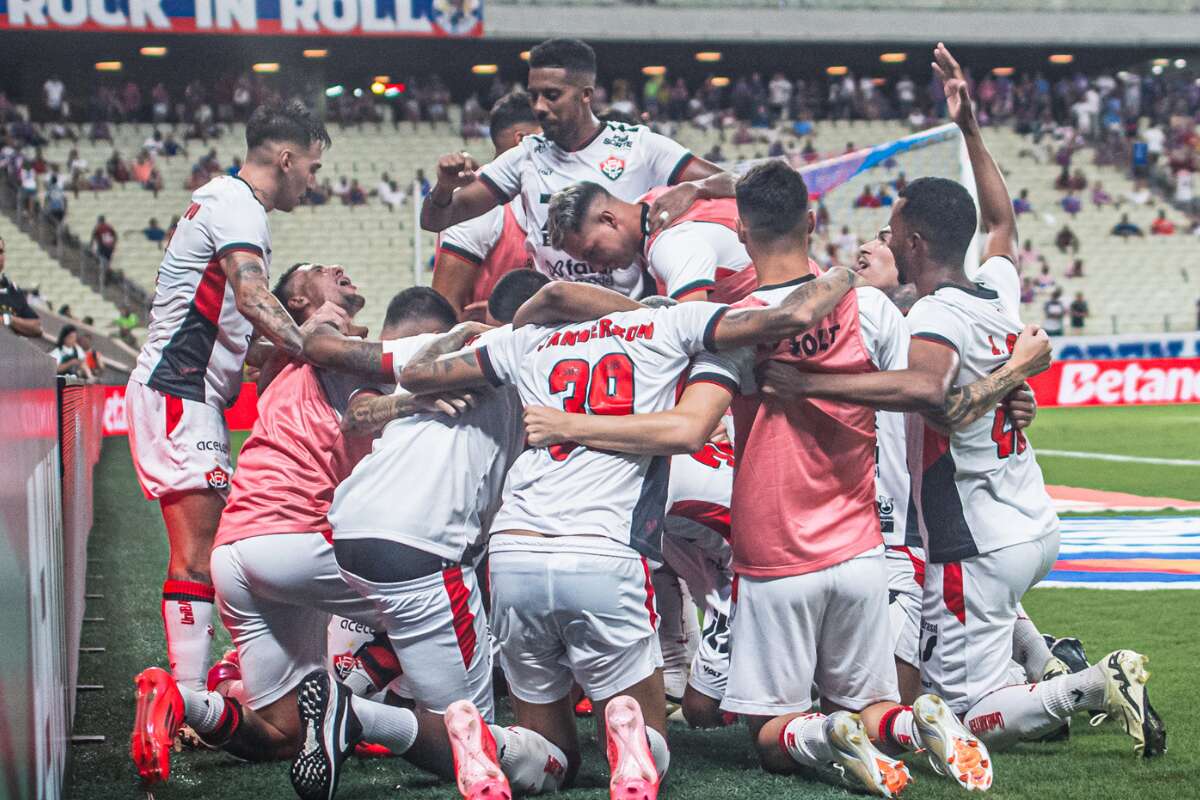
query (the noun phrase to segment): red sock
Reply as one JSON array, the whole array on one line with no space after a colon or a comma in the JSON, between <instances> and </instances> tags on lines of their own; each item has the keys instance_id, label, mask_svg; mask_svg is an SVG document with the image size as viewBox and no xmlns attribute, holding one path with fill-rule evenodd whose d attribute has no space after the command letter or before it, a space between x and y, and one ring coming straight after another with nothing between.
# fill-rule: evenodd
<instances>
[{"instance_id":1,"label":"red sock","mask_svg":"<svg viewBox=\"0 0 1200 800\"><path fill-rule=\"evenodd\" d=\"M177 682L198 691L204 691L210 648L213 636L212 620L215 591L211 585L193 581L168 580L163 585L161 610L164 624L170 668Z\"/></svg>"},{"instance_id":2,"label":"red sock","mask_svg":"<svg viewBox=\"0 0 1200 800\"><path fill-rule=\"evenodd\" d=\"M880 721L878 736L880 742L889 743L906 751L915 752L921 748L916 733L912 709L910 706L895 706L884 713Z\"/></svg>"}]
</instances>

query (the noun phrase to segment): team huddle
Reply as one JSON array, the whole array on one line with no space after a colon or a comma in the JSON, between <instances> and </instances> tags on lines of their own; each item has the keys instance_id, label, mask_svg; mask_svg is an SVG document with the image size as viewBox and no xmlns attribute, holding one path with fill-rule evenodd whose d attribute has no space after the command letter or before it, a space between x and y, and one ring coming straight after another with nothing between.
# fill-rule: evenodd
<instances>
[{"instance_id":1,"label":"team huddle","mask_svg":"<svg viewBox=\"0 0 1200 800\"><path fill-rule=\"evenodd\" d=\"M1145 655L1120 649L1089 666L1077 639L1044 637L1019 603L1055 564L1059 523L1024 431L1037 415L1026 381L1051 363L1047 334L1020 321L1015 219L1004 179L984 143L961 68L941 44L933 66L967 147L979 203L956 181L921 177L902 190L887 227L860 248L855 266L821 270L808 256L813 220L803 176L782 161L765 161L738 178L640 125L598 119L591 108L596 56L578 39L551 39L530 51L528 86L494 104L490 130L497 156L483 167L465 152L444 156L420 214L423 228L441 233L433 286L397 293L375 338L354 321L365 302L344 266L295 263L269 284L271 210L291 211L315 180L330 135L301 105L258 109L247 124L244 168L199 188L164 251L148 336L127 388L131 451L144 493L160 503L171 547L162 605L169 665L139 673L131 755L146 784L167 780L177 736L254 761L291 760L291 786L304 799L331 798L355 749L388 753L455 782L464 798L505 798L571 787L582 759L575 716L591 708L606 744L612 798L655 798L669 769L668 714L705 729L744 722L764 770L823 779L882 797L899 796L919 763L971 792L993 785L992 752L1018 741L1067 737L1075 712L1107 715L1146 759L1166 752L1166 729L1147 698ZM223 412L241 387L245 364L258 369L258 418L232 470ZM209 667L214 607L237 648ZM495 692L504 687L516 718L511 727L495 725ZM979 267L963 267L981 229Z\"/></svg>"}]
</instances>

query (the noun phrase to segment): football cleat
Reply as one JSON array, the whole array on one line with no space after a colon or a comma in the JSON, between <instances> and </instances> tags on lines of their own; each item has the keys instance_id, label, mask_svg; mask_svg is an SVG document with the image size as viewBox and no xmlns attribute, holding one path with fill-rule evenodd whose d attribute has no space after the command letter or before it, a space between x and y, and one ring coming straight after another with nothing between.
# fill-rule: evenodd
<instances>
[{"instance_id":1,"label":"football cleat","mask_svg":"<svg viewBox=\"0 0 1200 800\"><path fill-rule=\"evenodd\" d=\"M228 651L209 669L206 680L206 690L211 691L217 691L222 682L241 680L240 663L236 648Z\"/></svg>"},{"instance_id":2,"label":"football cleat","mask_svg":"<svg viewBox=\"0 0 1200 800\"><path fill-rule=\"evenodd\" d=\"M930 764L937 773L951 777L967 791L986 791L993 784L993 771L989 753L984 743L970 733L941 697L930 694L925 694L917 698L912 707L918 733L923 748L927 750Z\"/></svg>"},{"instance_id":3,"label":"football cleat","mask_svg":"<svg viewBox=\"0 0 1200 800\"><path fill-rule=\"evenodd\" d=\"M475 706L465 699L453 703L447 708L443 719L450 741L455 768L456 783L464 800L511 800L512 794L508 781L499 764L496 743L491 731Z\"/></svg>"},{"instance_id":4,"label":"football cleat","mask_svg":"<svg viewBox=\"0 0 1200 800\"><path fill-rule=\"evenodd\" d=\"M150 667L135 677L136 694L135 719L130 748L131 755L143 783L148 786L166 781L170 773L170 758L176 735L184 719L184 704L183 699L171 674L162 668Z\"/></svg>"},{"instance_id":5,"label":"football cleat","mask_svg":"<svg viewBox=\"0 0 1200 800\"><path fill-rule=\"evenodd\" d=\"M1079 639L1071 637L1063 637L1055 640L1049 645L1052 655L1066 665L1071 673L1081 672L1089 668L1090 664L1083 646Z\"/></svg>"},{"instance_id":6,"label":"football cleat","mask_svg":"<svg viewBox=\"0 0 1200 800\"><path fill-rule=\"evenodd\" d=\"M297 702L303 735L302 747L290 767L290 778L294 789L302 800L331 800L335 795L342 765L361 737L361 726L350 704L351 693L338 682L331 680L329 673L323 669L317 669L307 675L300 685Z\"/></svg>"},{"instance_id":7,"label":"football cleat","mask_svg":"<svg viewBox=\"0 0 1200 800\"><path fill-rule=\"evenodd\" d=\"M610 800L656 800L659 787L659 780L655 763L648 743L643 715L637 701L627 696L618 696L609 701L605 710L605 721L607 740L607 755L610 768Z\"/></svg>"},{"instance_id":8,"label":"football cleat","mask_svg":"<svg viewBox=\"0 0 1200 800\"><path fill-rule=\"evenodd\" d=\"M887 798L897 798L911 781L911 777L904 762L889 757L878 750L870 740L859 715L844 711L838 711L828 716L824 723L827 738L835 753L835 768L852 783L874 795Z\"/></svg>"},{"instance_id":9,"label":"football cleat","mask_svg":"<svg viewBox=\"0 0 1200 800\"><path fill-rule=\"evenodd\" d=\"M1150 674L1146 667L1148 657L1130 650L1117 650L1105 657L1102 662L1105 678L1105 712L1092 720L1095 726L1106 717L1113 718L1121 724L1125 731L1134 741L1134 752L1140 757L1149 758L1163 754L1167 749L1165 725L1150 703L1146 686Z\"/></svg>"}]
</instances>

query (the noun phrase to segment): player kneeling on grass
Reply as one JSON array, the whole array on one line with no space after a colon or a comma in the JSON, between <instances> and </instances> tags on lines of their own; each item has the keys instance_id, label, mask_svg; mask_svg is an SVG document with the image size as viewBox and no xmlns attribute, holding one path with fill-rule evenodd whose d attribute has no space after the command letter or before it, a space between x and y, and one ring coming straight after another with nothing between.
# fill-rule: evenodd
<instances>
[{"instance_id":1,"label":"player kneeling on grass","mask_svg":"<svg viewBox=\"0 0 1200 800\"><path fill-rule=\"evenodd\" d=\"M143 779L151 783L168 778L171 743L177 726L186 720L206 742L250 761L293 757L302 739L296 699L303 676L324 663L328 617L334 613L376 629L383 624L375 606L350 589L341 578L327 534L330 524L326 516L333 490L371 446L372 428L346 412L363 395L390 391L393 375L385 354L394 343L357 341L363 356L352 360L324 345L330 336L313 333L330 323L344 327L365 302L342 267L299 263L282 275L273 293L304 331L309 362L339 365L340 373L297 361L286 364L259 400L259 417L241 452L229 502L221 518L211 562L221 618L237 649L237 661L221 661L210 675L208 691L198 690L155 667L138 675L137 711L131 753ZM403 292L391 304L383 332L384 340L450 329L455 315L442 298L426 288ZM461 398L415 398L407 394L394 397L393 416L438 409L456 413L467 406ZM223 682L227 696L212 689Z\"/></svg>"},{"instance_id":2,"label":"player kneeling on grass","mask_svg":"<svg viewBox=\"0 0 1200 800\"><path fill-rule=\"evenodd\" d=\"M1032 326L1022 327L1016 261L1016 223L999 168L983 147L968 147L979 197L1003 198L981 203L987 235L984 264L969 278L962 266L978 225L974 202L964 187L947 179L925 178L909 183L892 209L889 245L902 281L915 283L919 297L906 318L913 336L906 368L867 374L776 374L789 397L850 402L880 409L911 412L908 460L914 500L927 556L922 619L922 684L940 693L974 733L995 746L1040 737L1059 728L1074 711L1103 707L1132 737L1136 754L1147 758L1165 751L1166 729L1147 698L1145 656L1126 649L1115 651L1087 670L1026 685L1010 660L1020 599L1052 569L1059 547L1058 522L1031 445L1006 419L1004 409L979 401L1019 385L1028 374L1015 365ZM981 136L960 67L941 44L934 53L951 114L968 139Z\"/></svg>"}]
</instances>

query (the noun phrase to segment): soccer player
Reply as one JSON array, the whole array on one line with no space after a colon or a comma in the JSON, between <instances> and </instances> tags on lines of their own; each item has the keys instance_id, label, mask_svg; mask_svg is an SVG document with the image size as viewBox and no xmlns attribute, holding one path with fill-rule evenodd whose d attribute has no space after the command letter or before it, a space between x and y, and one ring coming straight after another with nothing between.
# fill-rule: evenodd
<instances>
[{"instance_id":1,"label":"soccer player","mask_svg":"<svg viewBox=\"0 0 1200 800\"><path fill-rule=\"evenodd\" d=\"M239 464L217 534L211 564L221 618L237 649L238 674L235 696L195 689L155 666L137 677L138 694L131 753L145 782L152 783L168 779L171 744L178 725L185 720L205 742L249 761L292 758L301 742L296 691L303 677L324 662L328 620L332 613L378 629L382 626L376 609L342 582L334 556L326 513L335 488L371 446L372 427L348 414L348 404L360 394L382 394L373 370L364 376L328 371L295 360L285 367L259 400L257 420L239 455ZM360 310L364 301L342 267L299 263L283 273L273 293L306 333L330 322L338 323ZM399 337L449 330L456 320L446 301L427 287L403 291L389 306L379 349L387 351ZM399 394L389 412L398 417L428 410L457 413L465 408L463 397L415 397ZM339 307L343 316L330 313L329 305Z\"/></svg>"},{"instance_id":2,"label":"soccer player","mask_svg":"<svg viewBox=\"0 0 1200 800\"><path fill-rule=\"evenodd\" d=\"M300 718L307 736L290 770L293 786L302 798L329 798L335 792L344 760L360 738L384 746L419 767L456 779L465 797L491 797L511 786L527 793L555 789L566 776L567 756L533 731L488 725L492 718L492 659L487 621L475 567L484 530L496 507L506 470L523 446L519 400L513 390L481 391L474 407L454 419L422 414L389 422L372 450L333 493L329 517L338 569L351 589L378 610L417 708L411 710L381 704L352 694L321 669L310 673L300 686ZM398 341L391 354L398 369L420 350L451 352L485 328L478 323L463 323L444 336L417 336ZM518 270L501 277L492 295L497 311L517 306L535 290ZM351 417L373 418L377 410L392 420L388 405L408 393L398 388L395 395L364 400L362 409L351 408ZM502 333L498 329L483 333L482 342ZM397 487L403 487L403 502L397 502Z\"/></svg>"},{"instance_id":3,"label":"soccer player","mask_svg":"<svg viewBox=\"0 0 1200 800\"><path fill-rule=\"evenodd\" d=\"M278 107L261 107L247 121L245 164L236 176L218 176L196 191L168 243L158 274L148 334L126 389L130 445L137 474L146 497L159 501L169 540L170 553L161 605L171 672L183 686L203 690L212 633L213 589L209 572L209 554L230 483L229 436L223 412L237 397L249 340L255 331L291 357L301 356L303 341L296 323L269 290L271 239L267 216L271 210L291 211L315 182L322 154L331 141L322 123L299 103Z\"/></svg>"},{"instance_id":4,"label":"soccer player","mask_svg":"<svg viewBox=\"0 0 1200 800\"><path fill-rule=\"evenodd\" d=\"M1012 366L1021 326L1014 217L1011 208L984 216L985 261L971 280L962 265L978 224L974 204L965 187L946 179L926 178L909 183L892 209L890 246L902 281L915 283L920 298L907 316L912 338L908 369L865 375L802 375L804 393L814 398L843 400L894 411L939 412L940 420L951 422L951 434L913 414L909 419L908 459L914 499L927 556L922 619L922 685L942 694L973 732L996 747L1056 730L1076 709L1105 708L1134 740L1135 753L1146 758L1165 750L1165 728L1148 701L1146 657L1130 650L1116 650L1085 671L1027 685L1012 685L1010 662L1019 599L1051 570L1058 550L1058 522L1033 452L1023 434L1012 426L1003 407L986 402L1017 387L1027 375ZM945 83L950 113L969 138L981 136L961 70L943 45L937 45L935 70ZM978 195L1008 197L1002 175L984 147L969 149ZM1006 205L993 201L980 206L995 210Z\"/></svg>"},{"instance_id":5,"label":"soccer player","mask_svg":"<svg viewBox=\"0 0 1200 800\"><path fill-rule=\"evenodd\" d=\"M732 177L675 142L642 126L599 121L591 108L597 67L594 52L588 45L576 39L551 39L531 49L527 90L543 134L524 137L517 146L482 168L466 153L449 154L439 159L437 182L422 206L421 226L436 233L520 197L527 216L528 247L533 253L534 267L554 279L592 282L638 298L646 293L639 265L629 263L604 268L573 258L550 245L546 226L548 201L555 192L583 179L605 184L616 196L632 201L657 186L672 185L672 190L657 197L652 207L650 224L653 230L679 216L697 199L732 196Z\"/></svg>"},{"instance_id":6,"label":"soccer player","mask_svg":"<svg viewBox=\"0 0 1200 800\"><path fill-rule=\"evenodd\" d=\"M910 779L905 765L875 748L870 737L893 751L926 747L955 763L955 778L970 788L985 789L992 781L987 753L934 695L920 698L915 708L899 706L886 617L886 577L879 521L875 508L873 412L846 404L776 403L769 393L755 394L754 354L746 350L729 359L703 354L693 368L689 385L674 410L620 419L526 408L527 431L531 445L570 440L618 452L655 453L686 451L722 417L734 392L746 392L734 405L737 462L732 501L734 567L738 577L731 635L730 676L721 708L746 716L764 768L793 773L799 765L826 771L836 764L862 788L885 797L900 792ZM814 220L807 209L808 191L801 176L782 162L769 162L751 170L737 182L739 233L753 258L762 286L738 306L763 311L816 281L807 257L807 238ZM763 354L794 369L863 373L904 363L908 335L898 310L877 290L864 287L842 298L803 333L772 341ZM814 682L830 715L808 714ZM761 654L782 648L781 657L767 660Z\"/></svg>"},{"instance_id":7,"label":"soccer player","mask_svg":"<svg viewBox=\"0 0 1200 800\"><path fill-rule=\"evenodd\" d=\"M656 188L631 203L619 199L598 183L581 181L553 195L549 208L551 245L580 260L601 267L616 268L629 263L644 265L657 284L656 293L681 301L696 299L726 303L737 302L756 287L756 280L751 260L737 234L737 207L733 198L698 200L669 224L652 232L650 207L667 187Z\"/></svg>"},{"instance_id":8,"label":"soccer player","mask_svg":"<svg viewBox=\"0 0 1200 800\"><path fill-rule=\"evenodd\" d=\"M520 202L513 201L444 230L439 237L432 287L448 299L461 319L483 320L488 299L497 280L509 271L531 265L526 248L525 212ZM515 147L525 136L542 133L525 92L515 91L497 100L490 113L490 134L497 157Z\"/></svg>"},{"instance_id":9,"label":"soccer player","mask_svg":"<svg viewBox=\"0 0 1200 800\"><path fill-rule=\"evenodd\" d=\"M655 645L656 611L650 583L651 560L659 561L669 465L664 457L618 455L562 441L555 446L523 451L509 472L489 543L494 629L518 722L545 735L577 763L580 751L568 692L576 681L592 699L607 735L612 797L654 797L669 764L662 677ZM800 333L829 312L856 282L852 272L837 268L791 293L777 307L729 312L729 307L700 301L652 309L600 289L590 289L602 310L625 309L599 317L559 284L551 282L517 313L516 327L475 348L437 358L416 357L403 369L402 386L417 392L485 385L516 386L525 405L558 405L572 416L645 414L672 406L677 382L692 357L701 351L774 341ZM699 451L716 426L715 422L685 453ZM583 324L525 324L572 318Z\"/></svg>"}]
</instances>

